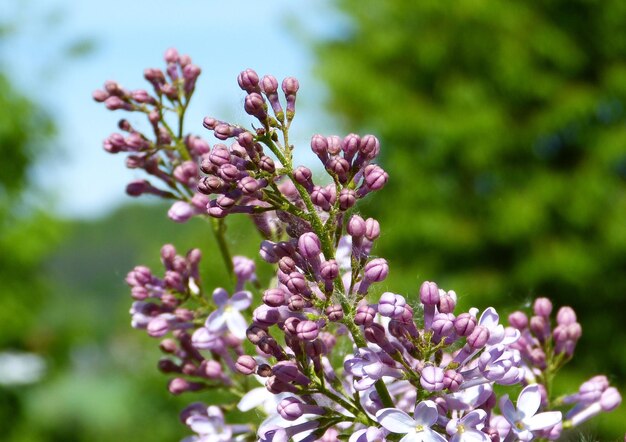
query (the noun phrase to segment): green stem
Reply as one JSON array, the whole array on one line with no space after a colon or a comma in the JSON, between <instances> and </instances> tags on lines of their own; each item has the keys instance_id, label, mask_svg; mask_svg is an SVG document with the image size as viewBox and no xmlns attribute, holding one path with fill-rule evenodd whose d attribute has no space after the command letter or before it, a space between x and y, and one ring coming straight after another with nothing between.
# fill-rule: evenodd
<instances>
[{"instance_id":1,"label":"green stem","mask_svg":"<svg viewBox=\"0 0 626 442\"><path fill-rule=\"evenodd\" d=\"M208 220L211 224L213 233L216 241L218 245L222 259L226 267L228 273L231 278L234 274L232 259L232 256L229 250L225 237L226 225L225 227L224 219L210 217Z\"/></svg>"}]
</instances>

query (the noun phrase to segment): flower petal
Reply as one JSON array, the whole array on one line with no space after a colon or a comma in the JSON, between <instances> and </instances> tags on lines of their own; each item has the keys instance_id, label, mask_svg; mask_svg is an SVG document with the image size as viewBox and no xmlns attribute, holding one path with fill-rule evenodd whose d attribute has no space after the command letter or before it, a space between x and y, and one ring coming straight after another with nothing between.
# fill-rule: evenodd
<instances>
[{"instance_id":1,"label":"flower petal","mask_svg":"<svg viewBox=\"0 0 626 442\"><path fill-rule=\"evenodd\" d=\"M417 424L409 415L402 411L394 408L387 408L379 410L376 414L376 418L379 423L388 430L395 433L404 433L413 432Z\"/></svg>"},{"instance_id":2,"label":"flower petal","mask_svg":"<svg viewBox=\"0 0 626 442\"><path fill-rule=\"evenodd\" d=\"M504 395L500 400L500 410L502 414L511 425L515 425L515 424L518 419L518 415L517 411L510 400L508 395Z\"/></svg>"},{"instance_id":3,"label":"flower petal","mask_svg":"<svg viewBox=\"0 0 626 442\"><path fill-rule=\"evenodd\" d=\"M481 315L480 319L479 319L478 323L490 329L498 325L499 321L499 315L493 307L488 307Z\"/></svg>"},{"instance_id":4,"label":"flower petal","mask_svg":"<svg viewBox=\"0 0 626 442\"><path fill-rule=\"evenodd\" d=\"M225 305L228 300L228 293L225 289L221 288L216 288L212 294L213 300L218 307L223 306Z\"/></svg>"},{"instance_id":5,"label":"flower petal","mask_svg":"<svg viewBox=\"0 0 626 442\"><path fill-rule=\"evenodd\" d=\"M226 321L226 315L223 308L219 308L219 309L211 313L207 319L205 323L206 328L211 332L216 332L222 329Z\"/></svg>"},{"instance_id":6,"label":"flower petal","mask_svg":"<svg viewBox=\"0 0 626 442\"><path fill-rule=\"evenodd\" d=\"M535 415L538 410L541 403L541 393L539 392L539 388L537 384L533 384L525 387L520 393L518 397L517 404L517 408L522 414L522 419L526 419L531 417Z\"/></svg>"},{"instance_id":7,"label":"flower petal","mask_svg":"<svg viewBox=\"0 0 626 442\"><path fill-rule=\"evenodd\" d=\"M440 434L429 428L425 428L422 432L417 432L418 436L421 436L421 441L428 442L447 442L447 439Z\"/></svg>"},{"instance_id":8,"label":"flower petal","mask_svg":"<svg viewBox=\"0 0 626 442\"><path fill-rule=\"evenodd\" d=\"M260 388L255 388L247 392L240 400L237 405L237 408L241 411L245 412L257 407L263 404L267 397L264 393L269 391L264 387L258 387Z\"/></svg>"},{"instance_id":9,"label":"flower petal","mask_svg":"<svg viewBox=\"0 0 626 442\"><path fill-rule=\"evenodd\" d=\"M470 412L460 419L460 423L466 427L473 428L477 428L478 425L484 424L487 414L483 409L477 409Z\"/></svg>"},{"instance_id":10,"label":"flower petal","mask_svg":"<svg viewBox=\"0 0 626 442\"><path fill-rule=\"evenodd\" d=\"M248 291L242 291L235 293L232 297L230 301L230 305L234 308L239 311L243 310L249 307L252 301L252 294Z\"/></svg>"},{"instance_id":11,"label":"flower petal","mask_svg":"<svg viewBox=\"0 0 626 442\"><path fill-rule=\"evenodd\" d=\"M549 428L559 423L562 419L562 415L560 411L551 411L537 414L528 419L526 419L523 421L527 428L532 431L544 429Z\"/></svg>"},{"instance_id":12,"label":"flower petal","mask_svg":"<svg viewBox=\"0 0 626 442\"><path fill-rule=\"evenodd\" d=\"M432 425L437 421L438 416L438 412L437 407L433 401L425 400L416 405L414 416L415 421L417 425L422 425L430 427Z\"/></svg>"},{"instance_id":13,"label":"flower petal","mask_svg":"<svg viewBox=\"0 0 626 442\"><path fill-rule=\"evenodd\" d=\"M226 318L226 323L229 331L236 337L241 340L245 339L246 335L246 330L248 326L247 322L244 318L240 313L235 311L232 311L227 314L225 314Z\"/></svg>"}]
</instances>

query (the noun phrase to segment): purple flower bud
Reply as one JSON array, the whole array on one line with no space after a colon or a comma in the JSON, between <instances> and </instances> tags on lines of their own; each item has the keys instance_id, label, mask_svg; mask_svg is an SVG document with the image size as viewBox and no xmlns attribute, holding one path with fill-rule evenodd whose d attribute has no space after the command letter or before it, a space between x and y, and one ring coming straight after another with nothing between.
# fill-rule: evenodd
<instances>
[{"instance_id":1,"label":"purple flower bud","mask_svg":"<svg viewBox=\"0 0 626 442\"><path fill-rule=\"evenodd\" d=\"M170 381L168 385L168 389L171 393L175 395L179 395L185 392L190 391L197 391L203 388L205 386L200 383L190 382L182 378L175 378Z\"/></svg>"},{"instance_id":2,"label":"purple flower bud","mask_svg":"<svg viewBox=\"0 0 626 442\"><path fill-rule=\"evenodd\" d=\"M381 315L386 317L395 318L401 316L404 312L406 304L406 300L400 295L395 294L390 292L386 292L381 295L378 306L378 311Z\"/></svg>"},{"instance_id":3,"label":"purple flower bud","mask_svg":"<svg viewBox=\"0 0 626 442\"><path fill-rule=\"evenodd\" d=\"M289 397L284 399L278 404L277 409L278 412L282 418L289 421L293 421L301 417L304 413L302 405L304 405L303 403L294 397Z\"/></svg>"},{"instance_id":4,"label":"purple flower bud","mask_svg":"<svg viewBox=\"0 0 626 442\"><path fill-rule=\"evenodd\" d=\"M366 339L370 342L374 343L385 349L389 346L389 342L386 336L385 330L383 326L377 323L373 323L364 328L364 335Z\"/></svg>"},{"instance_id":5,"label":"purple flower bud","mask_svg":"<svg viewBox=\"0 0 626 442\"><path fill-rule=\"evenodd\" d=\"M170 208L167 213L169 218L175 222L179 223L183 223L190 219L194 214L195 212L193 208L189 203L182 201L176 201Z\"/></svg>"},{"instance_id":6,"label":"purple flower bud","mask_svg":"<svg viewBox=\"0 0 626 442\"><path fill-rule=\"evenodd\" d=\"M550 326L549 321L546 317L542 316L532 316L530 319L530 325L529 327L532 332L541 342L545 341L550 333Z\"/></svg>"},{"instance_id":7,"label":"purple flower bud","mask_svg":"<svg viewBox=\"0 0 626 442\"><path fill-rule=\"evenodd\" d=\"M437 305L440 301L439 289L436 283L427 281L422 283L420 290L420 300L424 305L428 305L433 306Z\"/></svg>"},{"instance_id":8,"label":"purple flower bud","mask_svg":"<svg viewBox=\"0 0 626 442\"><path fill-rule=\"evenodd\" d=\"M378 154L380 150L380 144L378 140L375 136L371 135L366 135L361 139L360 146L360 150L364 155L367 160L371 160L375 158Z\"/></svg>"},{"instance_id":9,"label":"purple flower bud","mask_svg":"<svg viewBox=\"0 0 626 442\"><path fill-rule=\"evenodd\" d=\"M389 269L387 262L384 258L375 258L367 263L364 268L363 273L364 280L371 282L380 282L384 280L388 275Z\"/></svg>"},{"instance_id":10,"label":"purple flower bud","mask_svg":"<svg viewBox=\"0 0 626 442\"><path fill-rule=\"evenodd\" d=\"M138 89L140 90L135 90L131 92L131 98L135 101L139 103L143 103L152 104L156 103L156 101L153 97L148 94L148 92L142 89Z\"/></svg>"},{"instance_id":11,"label":"purple flower bud","mask_svg":"<svg viewBox=\"0 0 626 442\"><path fill-rule=\"evenodd\" d=\"M160 337L165 335L170 329L170 325L167 317L162 314L150 320L147 326L147 330L148 334L152 337Z\"/></svg>"},{"instance_id":12,"label":"purple flower bud","mask_svg":"<svg viewBox=\"0 0 626 442\"><path fill-rule=\"evenodd\" d=\"M311 190L313 185L312 178L312 174L311 170L303 166L300 166L295 169L293 173L294 179L297 183L305 187L309 191Z\"/></svg>"},{"instance_id":13,"label":"purple flower bud","mask_svg":"<svg viewBox=\"0 0 626 442\"><path fill-rule=\"evenodd\" d=\"M264 292L263 298L263 302L268 305L272 307L278 307L285 304L286 294L280 289L269 289Z\"/></svg>"},{"instance_id":14,"label":"purple flower bud","mask_svg":"<svg viewBox=\"0 0 626 442\"><path fill-rule=\"evenodd\" d=\"M341 211L345 211L352 207L356 204L357 198L357 193L351 189L345 188L340 191L339 196L339 203Z\"/></svg>"},{"instance_id":15,"label":"purple flower bud","mask_svg":"<svg viewBox=\"0 0 626 442\"><path fill-rule=\"evenodd\" d=\"M309 341L305 342L304 348L305 352L309 357L313 358L317 358L328 353L328 350L324 340L319 338L313 341Z\"/></svg>"},{"instance_id":16,"label":"purple flower bud","mask_svg":"<svg viewBox=\"0 0 626 442\"><path fill-rule=\"evenodd\" d=\"M296 335L300 340L307 341L311 341L317 338L320 330L318 325L315 321L305 320L300 322L299 322L296 328Z\"/></svg>"},{"instance_id":17,"label":"purple flower bud","mask_svg":"<svg viewBox=\"0 0 626 442\"><path fill-rule=\"evenodd\" d=\"M291 361L281 361L274 365L272 369L272 374L281 381L286 382L294 382L297 384L304 386L308 385L312 380L305 375L304 375L297 366L295 362Z\"/></svg>"},{"instance_id":18,"label":"purple flower bud","mask_svg":"<svg viewBox=\"0 0 626 442\"><path fill-rule=\"evenodd\" d=\"M319 239L315 233L311 232L307 232L300 236L298 240L298 251L305 259L309 259L313 258L318 257L321 251L321 244Z\"/></svg>"},{"instance_id":19,"label":"purple flower bud","mask_svg":"<svg viewBox=\"0 0 626 442\"><path fill-rule=\"evenodd\" d=\"M313 152L321 159L324 164L328 158L328 142L326 138L321 135L313 135L310 145Z\"/></svg>"},{"instance_id":20,"label":"purple flower bud","mask_svg":"<svg viewBox=\"0 0 626 442\"><path fill-rule=\"evenodd\" d=\"M169 48L165 51L164 56L164 60L168 63L175 63L178 61L179 55L178 51L174 48Z\"/></svg>"},{"instance_id":21,"label":"purple flower bud","mask_svg":"<svg viewBox=\"0 0 626 442\"><path fill-rule=\"evenodd\" d=\"M288 278L285 284L291 293L296 294L306 294L310 292L305 276L298 272L293 272L288 275Z\"/></svg>"},{"instance_id":22,"label":"purple flower bud","mask_svg":"<svg viewBox=\"0 0 626 442\"><path fill-rule=\"evenodd\" d=\"M550 316L553 307L551 302L548 298L542 297L541 298L537 298L534 302L533 308L535 315L540 316L547 318Z\"/></svg>"},{"instance_id":23,"label":"purple flower bud","mask_svg":"<svg viewBox=\"0 0 626 442\"><path fill-rule=\"evenodd\" d=\"M330 321L340 321L343 319L344 315L343 309L341 305L337 304L335 304L326 308L325 312L327 316Z\"/></svg>"},{"instance_id":24,"label":"purple flower bud","mask_svg":"<svg viewBox=\"0 0 626 442\"><path fill-rule=\"evenodd\" d=\"M224 180L228 182L233 182L237 180L241 176L241 172L235 165L228 163L229 164L224 164L219 167L217 172L220 177Z\"/></svg>"},{"instance_id":25,"label":"purple flower bud","mask_svg":"<svg viewBox=\"0 0 626 442\"><path fill-rule=\"evenodd\" d=\"M361 237L365 235L367 227L365 222L361 216L357 215L353 215L350 219L347 225L347 230L348 234L354 237Z\"/></svg>"},{"instance_id":26,"label":"purple flower bud","mask_svg":"<svg viewBox=\"0 0 626 442\"><path fill-rule=\"evenodd\" d=\"M276 169L275 168L275 164L273 160L269 157L264 155L260 158L259 163L259 168L264 171L270 173L274 173Z\"/></svg>"},{"instance_id":27,"label":"purple flower bud","mask_svg":"<svg viewBox=\"0 0 626 442\"><path fill-rule=\"evenodd\" d=\"M266 329L261 327L257 324L252 324L246 331L246 336L251 343L256 345L264 338L269 337Z\"/></svg>"},{"instance_id":28,"label":"purple flower bud","mask_svg":"<svg viewBox=\"0 0 626 442\"><path fill-rule=\"evenodd\" d=\"M455 329L454 315L447 313L438 313L434 315L432 323L432 329L437 336L441 337L445 337L449 336L454 333Z\"/></svg>"},{"instance_id":29,"label":"purple flower bud","mask_svg":"<svg viewBox=\"0 0 626 442\"><path fill-rule=\"evenodd\" d=\"M444 373L444 378L443 380L444 388L449 390L450 392L454 392L458 391L460 386L464 380L463 376L455 370L446 370Z\"/></svg>"},{"instance_id":30,"label":"purple flower bud","mask_svg":"<svg viewBox=\"0 0 626 442\"><path fill-rule=\"evenodd\" d=\"M454 321L454 329L457 335L462 336L469 336L473 332L476 325L476 318L468 313L461 313Z\"/></svg>"},{"instance_id":31,"label":"purple flower bud","mask_svg":"<svg viewBox=\"0 0 626 442\"><path fill-rule=\"evenodd\" d=\"M350 161L359 150L361 140L359 136L355 134L349 134L343 139L341 147L344 153L344 157L345 157L347 161Z\"/></svg>"},{"instance_id":32,"label":"purple flower bud","mask_svg":"<svg viewBox=\"0 0 626 442\"><path fill-rule=\"evenodd\" d=\"M349 164L344 158L338 157L332 157L326 164L326 169L334 174L338 177L340 182L345 183L347 179L350 168Z\"/></svg>"},{"instance_id":33,"label":"purple flower bud","mask_svg":"<svg viewBox=\"0 0 626 442\"><path fill-rule=\"evenodd\" d=\"M276 78L270 75L267 75L262 78L260 85L262 91L267 95L276 93L278 89L278 83Z\"/></svg>"},{"instance_id":34,"label":"purple flower bud","mask_svg":"<svg viewBox=\"0 0 626 442\"><path fill-rule=\"evenodd\" d=\"M310 195L313 203L318 206L323 210L328 211L331 209L332 199L332 194L327 188L315 185L313 188Z\"/></svg>"},{"instance_id":35,"label":"purple flower bud","mask_svg":"<svg viewBox=\"0 0 626 442\"><path fill-rule=\"evenodd\" d=\"M430 391L439 391L444 389L444 371L442 368L431 365L428 365L422 369L420 379L420 383L425 390Z\"/></svg>"},{"instance_id":36,"label":"purple flower bud","mask_svg":"<svg viewBox=\"0 0 626 442\"><path fill-rule=\"evenodd\" d=\"M567 306L563 306L558 310L556 318L558 324L563 325L567 325L573 323L577 321L576 313L571 307Z\"/></svg>"},{"instance_id":37,"label":"purple flower bud","mask_svg":"<svg viewBox=\"0 0 626 442\"><path fill-rule=\"evenodd\" d=\"M619 406L622 399L620 394L618 390L613 387L608 387L602 394L600 400L600 405L603 411L608 412L613 410Z\"/></svg>"},{"instance_id":38,"label":"purple flower bud","mask_svg":"<svg viewBox=\"0 0 626 442\"><path fill-rule=\"evenodd\" d=\"M256 361L251 356L247 355L242 355L237 358L235 368L241 373L245 375L249 375L254 373L256 371L257 365Z\"/></svg>"},{"instance_id":39,"label":"purple flower bud","mask_svg":"<svg viewBox=\"0 0 626 442\"><path fill-rule=\"evenodd\" d=\"M489 330L485 327L477 324L471 334L467 338L467 344L473 349L479 349L485 346L490 336Z\"/></svg>"},{"instance_id":40,"label":"purple flower bud","mask_svg":"<svg viewBox=\"0 0 626 442\"><path fill-rule=\"evenodd\" d=\"M267 119L267 113L266 111L267 107L263 98L259 93L253 92L246 96L244 103L244 108L247 113L258 118L261 122Z\"/></svg>"},{"instance_id":41,"label":"purple flower bud","mask_svg":"<svg viewBox=\"0 0 626 442\"><path fill-rule=\"evenodd\" d=\"M158 362L157 367L159 371L165 374L174 373L180 373L181 369L179 365L178 365L173 361L169 359L160 359Z\"/></svg>"},{"instance_id":42,"label":"purple flower bud","mask_svg":"<svg viewBox=\"0 0 626 442\"><path fill-rule=\"evenodd\" d=\"M357 307L354 319L354 324L361 326L368 326L372 324L376 314L376 310L372 307L368 305L364 304Z\"/></svg>"},{"instance_id":43,"label":"purple flower bud","mask_svg":"<svg viewBox=\"0 0 626 442\"><path fill-rule=\"evenodd\" d=\"M332 281L338 276L339 272L339 268L337 263L334 259L321 263L320 268L320 274L321 278L325 281Z\"/></svg>"},{"instance_id":44,"label":"purple flower bud","mask_svg":"<svg viewBox=\"0 0 626 442\"><path fill-rule=\"evenodd\" d=\"M380 225L378 221L372 218L368 218L365 222L365 236L368 240L373 241L377 239L380 235Z\"/></svg>"},{"instance_id":45,"label":"purple flower bud","mask_svg":"<svg viewBox=\"0 0 626 442\"><path fill-rule=\"evenodd\" d=\"M109 97L109 93L105 91L101 90L96 90L92 93L92 97L95 101L99 102L103 102Z\"/></svg>"},{"instance_id":46,"label":"purple flower bud","mask_svg":"<svg viewBox=\"0 0 626 442\"><path fill-rule=\"evenodd\" d=\"M521 331L528 327L528 318L524 312L520 311L515 311L508 316L508 320L510 325L514 328Z\"/></svg>"},{"instance_id":47,"label":"purple flower bud","mask_svg":"<svg viewBox=\"0 0 626 442\"><path fill-rule=\"evenodd\" d=\"M257 73L253 69L248 68L239 74L237 80L239 85L241 89L249 93L258 92L259 90L259 78Z\"/></svg>"},{"instance_id":48,"label":"purple flower bud","mask_svg":"<svg viewBox=\"0 0 626 442\"><path fill-rule=\"evenodd\" d=\"M126 102L119 97L117 96L111 96L104 100L104 102L106 107L110 110L116 110L121 109L130 110L132 109L132 105Z\"/></svg>"},{"instance_id":49,"label":"purple flower bud","mask_svg":"<svg viewBox=\"0 0 626 442\"><path fill-rule=\"evenodd\" d=\"M440 301L438 304L438 311L441 313L452 313L456 305L456 293L453 291L449 291L444 294L440 294Z\"/></svg>"},{"instance_id":50,"label":"purple flower bud","mask_svg":"<svg viewBox=\"0 0 626 442\"><path fill-rule=\"evenodd\" d=\"M295 95L296 95L299 89L299 83L297 79L293 77L287 77L283 80L282 85L282 89L286 96Z\"/></svg>"},{"instance_id":51,"label":"purple flower bud","mask_svg":"<svg viewBox=\"0 0 626 442\"><path fill-rule=\"evenodd\" d=\"M364 168L364 179L368 189L372 191L376 191L382 189L388 180L389 176L380 166L370 164Z\"/></svg>"},{"instance_id":52,"label":"purple flower bud","mask_svg":"<svg viewBox=\"0 0 626 442\"><path fill-rule=\"evenodd\" d=\"M250 195L256 192L260 187L260 182L254 178L250 176L244 176L237 184L238 188L240 188L245 195Z\"/></svg>"},{"instance_id":53,"label":"purple flower bud","mask_svg":"<svg viewBox=\"0 0 626 442\"><path fill-rule=\"evenodd\" d=\"M575 341L579 340L582 335L582 328L580 324L576 322L575 323L569 324L565 327L567 327L567 335L569 339L570 340Z\"/></svg>"}]
</instances>

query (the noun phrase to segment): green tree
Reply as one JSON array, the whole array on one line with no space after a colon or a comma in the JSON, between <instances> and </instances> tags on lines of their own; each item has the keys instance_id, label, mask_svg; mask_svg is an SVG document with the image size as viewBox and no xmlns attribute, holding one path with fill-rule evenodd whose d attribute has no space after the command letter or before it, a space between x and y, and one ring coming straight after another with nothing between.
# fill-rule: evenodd
<instances>
[{"instance_id":1,"label":"green tree","mask_svg":"<svg viewBox=\"0 0 626 442\"><path fill-rule=\"evenodd\" d=\"M557 305L570 304L579 312L585 333L577 357L578 365L585 365L588 374L607 371L625 379L626 353L619 351L606 352L606 343L617 349L626 346L622 315L626 304L626 154L626 3L620 0L586 1L579 0L493 1L336 0L337 8L348 17L345 34L317 44L319 74L328 83L331 109L345 118L348 127L381 136L383 161L391 177L383 196L372 200L366 211L380 220L384 232L376 251L391 260L393 288L415 294L420 280L429 279L456 290L461 299L481 299L480 306L521 304L538 295L550 296Z\"/></svg>"}]
</instances>

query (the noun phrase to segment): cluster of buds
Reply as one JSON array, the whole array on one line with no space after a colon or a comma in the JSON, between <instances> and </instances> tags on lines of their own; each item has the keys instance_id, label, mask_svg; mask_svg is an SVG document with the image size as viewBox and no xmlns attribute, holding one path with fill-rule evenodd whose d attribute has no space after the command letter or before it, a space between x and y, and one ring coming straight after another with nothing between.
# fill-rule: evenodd
<instances>
[{"instance_id":1,"label":"cluster of buds","mask_svg":"<svg viewBox=\"0 0 626 442\"><path fill-rule=\"evenodd\" d=\"M457 311L457 294L426 280L413 296L378 290L391 271L386 260L371 253L382 231L379 222L352 212L358 200L386 185L388 174L372 162L380 152L379 142L373 135L313 136L311 146L332 181L324 186L314 184L310 168L293 166L289 129L294 117L299 82L289 77L283 80L281 99L276 78L245 69L237 79L245 94L244 109L262 125L252 130L207 117L203 123L220 141L231 140L230 146L220 143L211 147L199 138L169 132L162 109L164 98L177 105L181 119L194 86L187 86L190 61L169 49L165 56L170 83L152 69L146 74L158 97L139 103L132 93L121 91L114 101L102 90L94 95L109 107L152 113L148 105L161 109L154 119L156 142L137 135L145 143L131 150L126 140L111 151L131 151L130 164L155 163L145 171L162 179L168 191L134 183L133 194L150 193L177 200L168 211L173 221L184 221L194 214L212 219L223 260L234 277L232 289L203 290L199 274L200 253L195 248L183 258L168 244L161 253L166 275L157 279L147 267L137 266L127 277L133 299L132 325L161 340L160 349L167 355L159 363L160 370L172 376L168 389L174 394L222 388L229 392L222 404L207 406L195 401L181 413L181 420L196 434L184 440L190 442L242 440L352 442L395 441L501 442L558 439L562 432L620 404L621 396L602 374L590 379L575 393L553 399L551 385L555 374L572 356L582 330L571 307L561 307L552 326L552 303L546 298L536 299L531 318L521 311L513 312L506 327L495 309ZM251 214L262 234L259 257L276 268L274 277L263 291L252 259L231 255L220 224L225 216L236 213ZM249 412L250 425L228 424L228 411ZM519 391L515 404L501 391L517 387ZM164 127L170 139L158 138Z\"/></svg>"}]
</instances>

